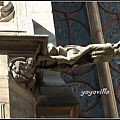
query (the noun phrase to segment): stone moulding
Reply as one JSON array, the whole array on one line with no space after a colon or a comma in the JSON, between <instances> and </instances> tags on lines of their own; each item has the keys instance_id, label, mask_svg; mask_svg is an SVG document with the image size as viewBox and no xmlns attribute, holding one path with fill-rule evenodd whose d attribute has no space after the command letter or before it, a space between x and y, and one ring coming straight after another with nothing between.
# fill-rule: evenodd
<instances>
[{"instance_id":1,"label":"stone moulding","mask_svg":"<svg viewBox=\"0 0 120 120\"><path fill-rule=\"evenodd\" d=\"M46 54L47 50L48 36L46 35L0 35L0 54L7 54L22 53L35 53L37 49L38 45L40 47L39 50L40 53L41 51L41 54Z\"/></svg>"}]
</instances>

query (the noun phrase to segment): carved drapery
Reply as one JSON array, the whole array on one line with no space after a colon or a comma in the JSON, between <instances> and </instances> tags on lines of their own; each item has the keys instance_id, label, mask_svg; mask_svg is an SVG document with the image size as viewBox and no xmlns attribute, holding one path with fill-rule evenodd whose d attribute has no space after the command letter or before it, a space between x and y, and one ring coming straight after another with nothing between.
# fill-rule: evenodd
<instances>
[{"instance_id":1,"label":"carved drapery","mask_svg":"<svg viewBox=\"0 0 120 120\"><path fill-rule=\"evenodd\" d=\"M0 2L0 22L9 22L14 16L15 12L14 7L12 3L13 2L2 1L4 2Z\"/></svg>"}]
</instances>

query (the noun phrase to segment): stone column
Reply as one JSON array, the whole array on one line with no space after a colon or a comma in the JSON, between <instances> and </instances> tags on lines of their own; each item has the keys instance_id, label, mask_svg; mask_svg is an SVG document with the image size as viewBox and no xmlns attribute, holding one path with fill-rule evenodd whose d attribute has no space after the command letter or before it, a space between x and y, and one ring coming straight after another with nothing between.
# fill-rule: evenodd
<instances>
[{"instance_id":1,"label":"stone column","mask_svg":"<svg viewBox=\"0 0 120 120\"><path fill-rule=\"evenodd\" d=\"M96 64L97 68L98 75L99 79L100 87L103 88L107 88L109 90L109 94L106 94L102 95L103 106L106 119L107 118L119 118L117 108L115 97L112 81L109 65L109 63L107 62L103 62L105 63ZM93 43L104 43L104 39L102 29L101 24L97 2L86 2L86 5L88 17L90 28L91 36L92 41L93 39Z\"/></svg>"}]
</instances>

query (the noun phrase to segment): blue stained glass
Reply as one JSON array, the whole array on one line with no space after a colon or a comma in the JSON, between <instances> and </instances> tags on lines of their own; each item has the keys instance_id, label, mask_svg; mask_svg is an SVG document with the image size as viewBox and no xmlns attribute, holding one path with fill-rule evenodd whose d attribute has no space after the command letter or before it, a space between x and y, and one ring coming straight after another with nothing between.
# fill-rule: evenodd
<instances>
[{"instance_id":1,"label":"blue stained glass","mask_svg":"<svg viewBox=\"0 0 120 120\"><path fill-rule=\"evenodd\" d=\"M54 21L61 20L61 19L65 19L66 17L67 16L63 13L55 12L54 10L53 18L54 16Z\"/></svg>"},{"instance_id":2,"label":"blue stained glass","mask_svg":"<svg viewBox=\"0 0 120 120\"><path fill-rule=\"evenodd\" d=\"M120 2L102 2L102 6L106 7L105 8L105 10L103 10L99 5L99 9L101 21L104 33L104 36L105 42L115 43L119 41L120 35L120 24L118 20L118 15L113 13L118 12L116 13L120 12ZM120 57L117 57L111 60L113 61L111 61L112 65L116 68L116 70L111 67L110 65L110 67L111 75L113 83L114 90L116 93L116 88L117 88L120 82L120 74L117 70L119 70L120 69L119 62ZM116 97L116 101L119 115L120 117L120 101L119 103ZM104 11L107 10L109 11Z\"/></svg>"},{"instance_id":3,"label":"blue stained glass","mask_svg":"<svg viewBox=\"0 0 120 120\"><path fill-rule=\"evenodd\" d=\"M97 71L95 66L93 69L88 72L85 73L81 75L77 75L76 74L75 79L79 81L80 80L85 80L85 81L90 83L98 89L99 89L99 85Z\"/></svg>"},{"instance_id":4,"label":"blue stained glass","mask_svg":"<svg viewBox=\"0 0 120 120\"><path fill-rule=\"evenodd\" d=\"M87 15L85 3L84 6L79 10L75 12L71 13L70 12L70 16L69 14L70 18L73 18L80 21L89 29L89 27Z\"/></svg>"},{"instance_id":5,"label":"blue stained glass","mask_svg":"<svg viewBox=\"0 0 120 120\"><path fill-rule=\"evenodd\" d=\"M59 11L66 12L70 12L74 10L79 9L82 3L80 2L52 2L52 7L57 10Z\"/></svg>"},{"instance_id":6,"label":"blue stained glass","mask_svg":"<svg viewBox=\"0 0 120 120\"><path fill-rule=\"evenodd\" d=\"M101 2L102 6L107 10L110 12L120 12L120 3L118 2Z\"/></svg>"},{"instance_id":7,"label":"blue stained glass","mask_svg":"<svg viewBox=\"0 0 120 120\"><path fill-rule=\"evenodd\" d=\"M57 41L57 45L62 44L69 44L70 42L70 33L72 37L72 44L90 44L91 42L91 40L88 32L89 30L89 25L88 21L86 7L84 3L84 6L80 9L79 9L82 3L80 2L54 2L52 3L54 19L56 34ZM93 95L89 97L85 95L84 97L80 96L81 92L81 90L93 90L89 85L82 83L80 84L79 80L83 80L89 83L90 83L98 89L100 88L98 79L96 67L95 67L90 70L90 71L80 75L75 75L73 72L72 74L62 73L61 74L62 79L67 83L68 82L70 82L70 83L67 84L71 89L73 93L80 102L80 107L83 108L87 108L92 104L93 104L96 98L96 95ZM100 98L96 106L88 111L84 113L84 115L94 117L104 117L104 113L103 111L101 99ZM88 68L81 68L76 70L77 74L78 73L83 71ZM79 82L73 82L71 83L70 81L74 81L72 80L76 80ZM69 12L68 15L69 16L66 16L65 12ZM70 24L70 26L68 26L68 21L66 20L69 20ZM100 114L98 115L97 116L97 111ZM68 27L70 27L69 31L68 32ZM55 8L58 11L54 11ZM63 13L59 12L61 11L65 13ZM63 19L67 19L65 20L63 22Z\"/></svg>"},{"instance_id":8,"label":"blue stained glass","mask_svg":"<svg viewBox=\"0 0 120 120\"><path fill-rule=\"evenodd\" d=\"M58 22L55 26L55 31L57 35L56 36L58 46L60 44L65 44L63 45L68 44L69 44L69 40L70 42L69 37L68 30L68 26L66 21L60 21L62 22Z\"/></svg>"},{"instance_id":9,"label":"blue stained glass","mask_svg":"<svg viewBox=\"0 0 120 120\"><path fill-rule=\"evenodd\" d=\"M120 36L120 25L117 20L112 21L109 25L108 23L108 25L104 31L104 36L105 42L115 43L119 41L120 39L119 40Z\"/></svg>"},{"instance_id":10,"label":"blue stained glass","mask_svg":"<svg viewBox=\"0 0 120 120\"><path fill-rule=\"evenodd\" d=\"M70 21L71 25L71 29L72 39L72 44L90 44L91 42L91 40L88 32L85 28L84 26L83 26L78 22L72 20Z\"/></svg>"},{"instance_id":11,"label":"blue stained glass","mask_svg":"<svg viewBox=\"0 0 120 120\"><path fill-rule=\"evenodd\" d=\"M89 111L85 113L85 117L86 116L94 118L104 118L104 111L102 107L99 106L102 106L102 101L100 97L99 100L95 107Z\"/></svg>"},{"instance_id":12,"label":"blue stained glass","mask_svg":"<svg viewBox=\"0 0 120 120\"><path fill-rule=\"evenodd\" d=\"M85 84L77 82L72 83L74 82L67 84L71 89L74 94L78 96L75 97L77 97L83 107L80 108L82 109L88 107L93 103L96 98L96 95L87 96L89 95L87 94L84 95L80 92L85 91L93 91L93 89L89 86ZM82 95L84 96L81 96Z\"/></svg>"}]
</instances>

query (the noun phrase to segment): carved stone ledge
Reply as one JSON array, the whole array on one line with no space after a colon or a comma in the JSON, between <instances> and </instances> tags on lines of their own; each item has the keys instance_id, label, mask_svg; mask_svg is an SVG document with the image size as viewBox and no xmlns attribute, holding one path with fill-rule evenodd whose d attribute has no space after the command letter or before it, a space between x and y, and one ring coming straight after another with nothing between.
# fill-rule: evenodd
<instances>
[{"instance_id":1,"label":"carved stone ledge","mask_svg":"<svg viewBox=\"0 0 120 120\"><path fill-rule=\"evenodd\" d=\"M46 35L0 35L0 54L7 54L26 53L24 52L29 53L35 53L37 49L37 48L39 44L39 51L42 55L43 54L47 52L47 50L48 36Z\"/></svg>"}]
</instances>

